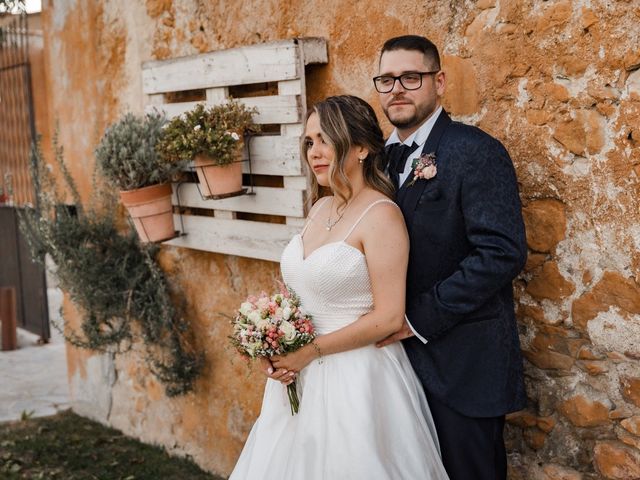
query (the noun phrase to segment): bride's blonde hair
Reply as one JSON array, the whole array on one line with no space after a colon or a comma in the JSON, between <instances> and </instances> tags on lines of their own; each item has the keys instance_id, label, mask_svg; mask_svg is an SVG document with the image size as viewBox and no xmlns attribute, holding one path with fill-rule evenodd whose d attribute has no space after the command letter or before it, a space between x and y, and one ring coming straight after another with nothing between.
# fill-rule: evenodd
<instances>
[{"instance_id":1,"label":"bride's blonde hair","mask_svg":"<svg viewBox=\"0 0 640 480\"><path fill-rule=\"evenodd\" d=\"M332 147L335 157L329 171L329 186L344 206L350 200L353 194L353 189L344 169L345 162L352 147L359 146L368 150L368 155L362 162L364 181L367 186L382 193L392 199L394 195L394 188L391 182L384 173L387 160L384 150L384 138L373 108L365 101L355 96L347 95L329 97L318 103L307 112L306 121L313 112L318 115L321 130L325 136L325 141ZM319 197L319 186L315 177L311 173L311 201L315 202ZM302 158L308 165L307 150L307 143L303 140L301 147Z\"/></svg>"}]
</instances>

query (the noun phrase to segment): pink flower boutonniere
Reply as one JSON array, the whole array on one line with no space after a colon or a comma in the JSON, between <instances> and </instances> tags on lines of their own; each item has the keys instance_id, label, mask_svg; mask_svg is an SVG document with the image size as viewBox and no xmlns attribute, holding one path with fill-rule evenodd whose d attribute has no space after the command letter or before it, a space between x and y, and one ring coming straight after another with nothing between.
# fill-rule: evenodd
<instances>
[{"instance_id":1,"label":"pink flower boutonniere","mask_svg":"<svg viewBox=\"0 0 640 480\"><path fill-rule=\"evenodd\" d=\"M409 184L409 186L413 185L417 180L421 179L428 180L435 177L437 173L436 160L435 153L429 153L427 154L422 154L419 158L414 161L413 169L413 173L414 177Z\"/></svg>"}]
</instances>

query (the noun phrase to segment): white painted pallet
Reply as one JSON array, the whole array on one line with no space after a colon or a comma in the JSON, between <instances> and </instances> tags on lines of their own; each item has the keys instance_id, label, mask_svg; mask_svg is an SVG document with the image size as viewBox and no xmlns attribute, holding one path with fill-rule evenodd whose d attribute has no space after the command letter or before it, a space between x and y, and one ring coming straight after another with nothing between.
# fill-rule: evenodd
<instances>
[{"instance_id":1,"label":"white painted pallet","mask_svg":"<svg viewBox=\"0 0 640 480\"><path fill-rule=\"evenodd\" d=\"M229 87L277 81L278 95L238 98L244 105L258 109L253 122L280 126L278 134L266 134L253 137L247 146L251 160L251 173L258 175L282 176L283 187L253 187L254 194L216 200L203 200L195 183L173 184L173 204L195 209L208 215L185 214L176 216L176 226L183 229L185 234L164 243L182 247L274 261L279 261L282 250L291 237L301 229L306 213L306 192L309 187L300 155L300 144L306 107L305 64L328 62L326 40L318 38L301 38L268 43L161 61L145 62L142 67L143 92L147 95L146 111L161 111L171 118L191 109L199 102L166 103L166 94L191 90L206 90L206 106L223 103L229 100ZM236 219L236 213L247 213L286 217L286 224ZM243 165L244 173L249 173L249 165L247 161Z\"/></svg>"}]
</instances>

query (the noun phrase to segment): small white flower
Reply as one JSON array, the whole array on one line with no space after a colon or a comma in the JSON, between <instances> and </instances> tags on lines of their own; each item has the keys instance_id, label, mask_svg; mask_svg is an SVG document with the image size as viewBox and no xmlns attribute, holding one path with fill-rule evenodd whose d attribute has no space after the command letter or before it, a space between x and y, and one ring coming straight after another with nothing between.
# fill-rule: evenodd
<instances>
[{"instance_id":1,"label":"small white flower","mask_svg":"<svg viewBox=\"0 0 640 480\"><path fill-rule=\"evenodd\" d=\"M290 307L288 306L287 306L282 309L282 316L283 320L289 320L289 319L291 316L292 311Z\"/></svg>"},{"instance_id":2,"label":"small white flower","mask_svg":"<svg viewBox=\"0 0 640 480\"><path fill-rule=\"evenodd\" d=\"M201 130L202 127L200 125L196 125L194 128L194 131L198 131Z\"/></svg>"},{"instance_id":3,"label":"small white flower","mask_svg":"<svg viewBox=\"0 0 640 480\"><path fill-rule=\"evenodd\" d=\"M261 347L261 342L250 342L245 347L245 348L247 352L251 357L255 357L257 353L257 352Z\"/></svg>"},{"instance_id":4,"label":"small white flower","mask_svg":"<svg viewBox=\"0 0 640 480\"><path fill-rule=\"evenodd\" d=\"M288 343L294 341L297 333L295 328L292 324L287 321L283 321L279 326L280 330L284 333L284 341Z\"/></svg>"},{"instance_id":5,"label":"small white flower","mask_svg":"<svg viewBox=\"0 0 640 480\"><path fill-rule=\"evenodd\" d=\"M232 138L236 141L238 141L240 138L240 136L235 132L234 131L231 135Z\"/></svg>"}]
</instances>

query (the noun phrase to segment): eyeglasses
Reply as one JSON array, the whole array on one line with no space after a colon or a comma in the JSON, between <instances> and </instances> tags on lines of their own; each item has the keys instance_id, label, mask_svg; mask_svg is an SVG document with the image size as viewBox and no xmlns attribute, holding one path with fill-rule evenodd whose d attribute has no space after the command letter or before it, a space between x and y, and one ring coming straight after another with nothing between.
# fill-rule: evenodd
<instances>
[{"instance_id":1,"label":"eyeglasses","mask_svg":"<svg viewBox=\"0 0 640 480\"><path fill-rule=\"evenodd\" d=\"M395 85L396 80L398 80L403 88L407 90L416 90L422 87L422 77L425 75L438 73L440 70L435 71L421 72L411 72L405 73L399 76L385 75L378 76L373 78L374 86L379 93L388 93L392 91Z\"/></svg>"}]
</instances>

